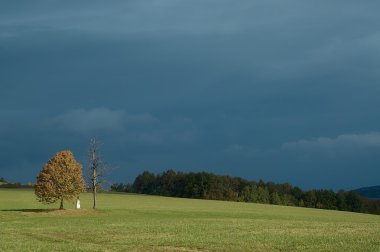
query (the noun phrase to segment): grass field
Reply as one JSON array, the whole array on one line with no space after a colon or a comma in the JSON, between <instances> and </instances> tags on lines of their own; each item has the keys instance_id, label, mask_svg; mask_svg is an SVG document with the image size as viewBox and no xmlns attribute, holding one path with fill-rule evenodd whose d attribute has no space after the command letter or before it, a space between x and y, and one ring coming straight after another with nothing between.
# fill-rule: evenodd
<instances>
[{"instance_id":1,"label":"grass field","mask_svg":"<svg viewBox=\"0 0 380 252\"><path fill-rule=\"evenodd\" d=\"M246 203L183 199L125 194L98 194L99 209L94 212L91 208L91 194L81 194L82 209L76 210L73 203L66 203L64 211L54 210L58 205L43 205L36 201L32 190L0 189L0 251L160 251L294 251L298 250L319 251L380 251L380 216L343 212Z\"/></svg>"}]
</instances>

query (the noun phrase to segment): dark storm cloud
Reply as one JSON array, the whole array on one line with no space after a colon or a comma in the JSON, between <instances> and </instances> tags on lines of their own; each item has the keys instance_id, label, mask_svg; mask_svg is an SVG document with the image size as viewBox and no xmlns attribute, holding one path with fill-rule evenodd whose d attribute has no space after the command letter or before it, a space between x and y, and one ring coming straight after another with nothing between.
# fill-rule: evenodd
<instances>
[{"instance_id":1,"label":"dark storm cloud","mask_svg":"<svg viewBox=\"0 0 380 252\"><path fill-rule=\"evenodd\" d=\"M346 152L350 150L351 154L358 154L358 150L362 149L371 148L380 148L380 133L376 132L371 132L364 134L351 134L341 135L334 138L323 137L311 140L298 140L300 141L286 143L282 145L282 149L289 151L300 150L298 151L317 152L328 152L332 151L337 152Z\"/></svg>"},{"instance_id":2,"label":"dark storm cloud","mask_svg":"<svg viewBox=\"0 0 380 252\"><path fill-rule=\"evenodd\" d=\"M119 167L109 180L132 177L145 169L157 171L168 168L184 170L205 170L257 179L287 181L306 187L353 187L375 183L379 173L374 167L379 165L377 140L380 124L378 116L379 98L380 36L378 10L380 6L377 2L358 3L354 1L320 2L278 1L244 1L204 0L180 1L164 0L160 1L74 1L70 2L50 1L1 1L0 6L0 134L1 138L0 175L16 180L32 180L42 164L55 152L63 148L71 148L82 160L89 136L96 135L104 142L104 155Z\"/></svg>"},{"instance_id":3,"label":"dark storm cloud","mask_svg":"<svg viewBox=\"0 0 380 252\"><path fill-rule=\"evenodd\" d=\"M103 130L110 131L118 131L123 129L124 111L112 111L106 108L95 108L90 110L78 109L72 110L65 113L56 117L54 121L60 129L92 134L94 130L95 131Z\"/></svg>"}]
</instances>

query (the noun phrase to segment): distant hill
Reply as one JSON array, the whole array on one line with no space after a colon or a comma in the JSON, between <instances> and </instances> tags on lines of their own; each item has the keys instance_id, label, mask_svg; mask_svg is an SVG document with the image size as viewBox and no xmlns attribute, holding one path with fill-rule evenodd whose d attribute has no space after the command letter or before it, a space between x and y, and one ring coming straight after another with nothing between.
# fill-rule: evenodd
<instances>
[{"instance_id":1,"label":"distant hill","mask_svg":"<svg viewBox=\"0 0 380 252\"><path fill-rule=\"evenodd\" d=\"M34 185L30 183L26 184L22 184L18 182L14 183L9 182L7 181L2 177L0 177L0 188L34 188Z\"/></svg>"},{"instance_id":2,"label":"distant hill","mask_svg":"<svg viewBox=\"0 0 380 252\"><path fill-rule=\"evenodd\" d=\"M380 185L377 186L365 187L353 190L354 191L361 195L371 199L380 199Z\"/></svg>"}]
</instances>

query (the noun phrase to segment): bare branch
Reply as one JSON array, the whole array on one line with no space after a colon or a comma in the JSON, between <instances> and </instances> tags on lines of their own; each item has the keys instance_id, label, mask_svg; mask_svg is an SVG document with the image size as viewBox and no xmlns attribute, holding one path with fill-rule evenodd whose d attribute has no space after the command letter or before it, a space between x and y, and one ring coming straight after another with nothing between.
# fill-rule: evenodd
<instances>
[{"instance_id":1,"label":"bare branch","mask_svg":"<svg viewBox=\"0 0 380 252\"><path fill-rule=\"evenodd\" d=\"M96 138L91 138L88 153L88 159L87 157L88 162L87 167L88 165L88 175L90 187L93 193L93 202L94 200L93 208L96 208L96 194L102 183L102 179L105 175L107 170L108 170L108 166L104 163L102 158L101 157L99 149L100 149L100 144L97 140Z\"/></svg>"}]
</instances>

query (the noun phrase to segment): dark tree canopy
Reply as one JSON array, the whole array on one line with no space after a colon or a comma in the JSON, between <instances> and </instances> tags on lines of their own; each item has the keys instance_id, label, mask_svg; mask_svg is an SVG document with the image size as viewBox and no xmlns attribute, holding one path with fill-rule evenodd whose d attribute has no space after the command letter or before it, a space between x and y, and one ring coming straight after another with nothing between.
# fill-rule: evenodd
<instances>
[{"instance_id":1,"label":"dark tree canopy","mask_svg":"<svg viewBox=\"0 0 380 252\"><path fill-rule=\"evenodd\" d=\"M337 193L331 190L324 189L304 191L298 187L294 187L288 183L278 184L271 182L265 182L261 180L258 182L250 181L237 177L223 176L205 172L190 173L176 172L171 169L160 174L154 174L146 171L137 176L133 184L114 184L111 189L117 191L124 191L138 193L168 196L207 199L237 201L251 202L258 203L295 206L336 210L360 212L380 214L380 201L370 200L361 196L354 191L346 192L342 190Z\"/></svg>"}]
</instances>

